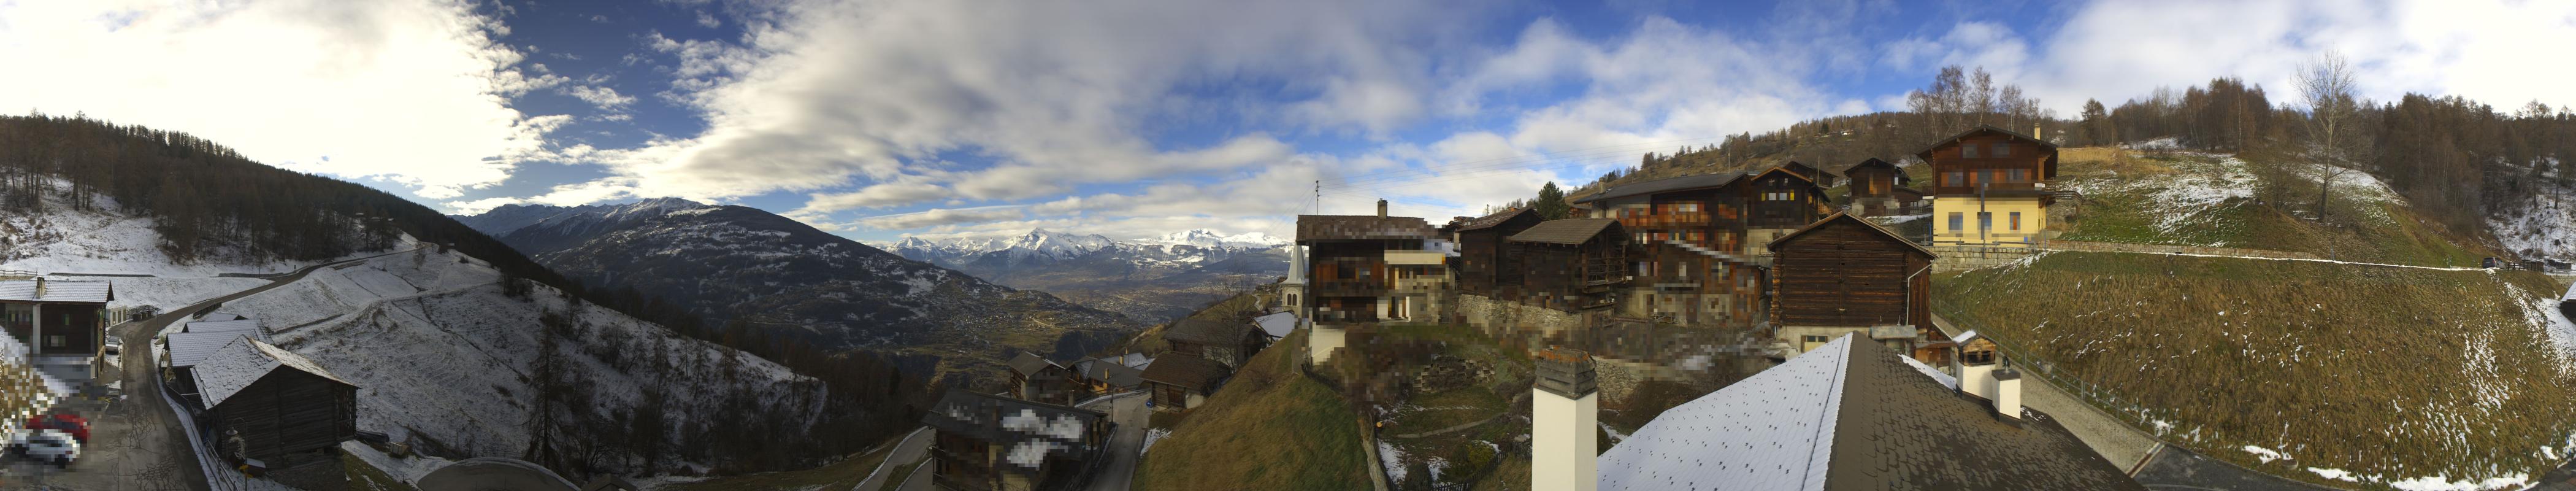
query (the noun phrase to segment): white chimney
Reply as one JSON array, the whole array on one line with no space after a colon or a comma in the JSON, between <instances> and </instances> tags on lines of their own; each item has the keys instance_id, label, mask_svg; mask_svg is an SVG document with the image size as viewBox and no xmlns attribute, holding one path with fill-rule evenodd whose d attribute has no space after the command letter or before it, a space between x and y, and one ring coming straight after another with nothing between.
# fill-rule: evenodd
<instances>
[{"instance_id":1,"label":"white chimney","mask_svg":"<svg viewBox=\"0 0 2576 491\"><path fill-rule=\"evenodd\" d=\"M1551 347L1537 356L1532 402L1531 489L1582 491L1595 491L1598 487L1598 393L1592 362L1584 351Z\"/></svg>"},{"instance_id":2,"label":"white chimney","mask_svg":"<svg viewBox=\"0 0 2576 491\"><path fill-rule=\"evenodd\" d=\"M2017 370L2007 368L1991 372L1991 387L1988 392L1996 412L2008 418L2019 419L2021 414L2020 393L2020 375Z\"/></svg>"},{"instance_id":3,"label":"white chimney","mask_svg":"<svg viewBox=\"0 0 2576 491\"><path fill-rule=\"evenodd\" d=\"M1384 199L1377 200L1377 217L1383 218L1387 216L1388 212L1388 202Z\"/></svg>"}]
</instances>

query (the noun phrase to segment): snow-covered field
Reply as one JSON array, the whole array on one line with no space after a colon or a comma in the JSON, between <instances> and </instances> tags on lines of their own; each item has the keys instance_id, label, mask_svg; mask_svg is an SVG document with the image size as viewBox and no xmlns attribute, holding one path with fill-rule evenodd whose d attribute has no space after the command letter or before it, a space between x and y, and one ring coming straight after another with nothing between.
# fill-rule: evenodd
<instances>
[{"instance_id":1,"label":"snow-covered field","mask_svg":"<svg viewBox=\"0 0 2576 491\"><path fill-rule=\"evenodd\" d=\"M2504 249L2527 258L2546 258L2576 263L2576 190L2563 190L2561 195L2540 194L2524 197L2521 203L2498 210L2489 219L2489 229Z\"/></svg>"},{"instance_id":2,"label":"snow-covered field","mask_svg":"<svg viewBox=\"0 0 2576 491\"><path fill-rule=\"evenodd\" d=\"M810 424L820 416L822 385L767 361L693 339L679 337L662 328L603 308L566 302L555 290L538 285L525 301L502 294L500 274L477 260L423 249L320 270L296 282L228 303L224 311L251 316L277 332L280 345L306 356L360 387L359 428L386 433L398 442L420 436L468 453L509 455L525 448L536 387L528 370L542 356L562 361L592 404L589 411L603 419L636 407L648 387L660 387L669 395L668 412L674 435L707 420L747 417L723 405L751 400L797 424ZM542 315L555 312L570 320L555 352L541 353Z\"/></svg>"},{"instance_id":3,"label":"snow-covered field","mask_svg":"<svg viewBox=\"0 0 2576 491\"><path fill-rule=\"evenodd\" d=\"M254 278L229 277L213 278L152 278L130 277L57 277L65 279L86 280L107 280L113 282L115 299L108 305L112 308L151 306L165 312L206 300L268 284L269 280Z\"/></svg>"}]
</instances>

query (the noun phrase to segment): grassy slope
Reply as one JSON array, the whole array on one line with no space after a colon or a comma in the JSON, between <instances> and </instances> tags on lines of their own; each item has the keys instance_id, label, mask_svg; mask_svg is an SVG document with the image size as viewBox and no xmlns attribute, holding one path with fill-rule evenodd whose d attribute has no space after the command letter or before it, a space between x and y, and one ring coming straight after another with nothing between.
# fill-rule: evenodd
<instances>
[{"instance_id":1,"label":"grassy slope","mask_svg":"<svg viewBox=\"0 0 2576 491\"><path fill-rule=\"evenodd\" d=\"M2022 265L1937 278L1934 308L1964 329L1980 329L2054 364L2059 372L2111 392L2093 395L2096 402L2148 429L2170 423L2161 436L2219 458L2288 477L2324 482L2304 467L2339 468L2392 480L2441 475L2453 480L2538 473L2553 465L2538 453L2576 429L2576 377L2519 305L2536 292L2553 292L2553 281L2532 273L2456 272L2276 261L2118 254L2056 253ZM2245 444L2279 450L2297 459L2266 464L2237 449Z\"/></svg>"},{"instance_id":2,"label":"grassy slope","mask_svg":"<svg viewBox=\"0 0 2576 491\"><path fill-rule=\"evenodd\" d=\"M1298 374L1294 349L1266 349L1249 361L1222 390L1173 429L1172 435L1158 441L1140 461L1133 484L1136 489L1189 490L1271 489L1296 490L1344 490L1368 488L1356 413L1333 389ZM1304 344L1303 331L1285 338L1278 346L1292 347Z\"/></svg>"},{"instance_id":3,"label":"grassy slope","mask_svg":"<svg viewBox=\"0 0 2576 491\"><path fill-rule=\"evenodd\" d=\"M2121 254L2057 253L2020 266L1936 277L1934 309L1963 327L1991 332L2102 391L2087 396L2147 429L2169 424L2161 436L2223 459L2290 477L2325 482L2305 467L2338 468L2391 480L2440 475L2453 480L2533 473L2551 464L2538 456L2541 445L2558 445L2576 426L2576 379L2519 303L2559 290L2549 279L2529 273L2453 272L2313 263ZM2064 151L2061 181L2087 195L2078 219L2061 239L2220 246L2299 251L2342 260L2440 266L2471 266L2485 253L2416 218L2403 201L2364 180L2339 183L2323 225L2254 201L2266 155L2239 162L2217 154L2121 155L2112 149L2090 148ZM2265 464L2239 448L2248 444L2283 451L2296 459ZM2312 180L2292 187L2285 208L2301 210L2316 192ZM2183 196L2233 188L2242 195L2196 202Z\"/></svg>"},{"instance_id":4,"label":"grassy slope","mask_svg":"<svg viewBox=\"0 0 2576 491\"><path fill-rule=\"evenodd\" d=\"M1527 416L1530 402L1521 397L1528 389L1500 392L1491 386L1473 385L1411 395L1389 408L1387 435L1426 433L1481 421L1480 425L1457 431L1415 438L1387 438L1384 442L1405 455L1399 461L1407 470L1399 484L1408 489L1432 486L1428 468L1436 462L1442 466L1440 485L1468 481L1474 489L1527 489L1528 457L1524 452L1495 455L1501 444L1512 442L1531 433ZM1436 345L1444 359L1473 359L1493 369L1496 381L1522 381L1531 377L1532 363L1526 350L1501 346L1482 330L1467 326L1385 325L1375 335L1376 346L1361 346L1345 353L1356 356L1389 356L1381 353L1402 352L1374 348L1399 345ZM1417 366L1430 360L1413 360L1398 366Z\"/></svg>"}]
</instances>

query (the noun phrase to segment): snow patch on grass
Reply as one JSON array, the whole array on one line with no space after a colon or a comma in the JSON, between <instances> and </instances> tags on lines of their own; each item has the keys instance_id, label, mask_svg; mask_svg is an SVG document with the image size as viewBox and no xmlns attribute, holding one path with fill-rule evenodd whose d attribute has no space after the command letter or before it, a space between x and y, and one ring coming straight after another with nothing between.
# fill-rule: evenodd
<instances>
[{"instance_id":1,"label":"snow patch on grass","mask_svg":"<svg viewBox=\"0 0 2576 491\"><path fill-rule=\"evenodd\" d=\"M1172 431L1167 428L1154 428L1149 430L1145 433L1143 443L1139 449L1139 454L1142 455L1150 451L1150 448L1158 441L1171 435Z\"/></svg>"},{"instance_id":2,"label":"snow patch on grass","mask_svg":"<svg viewBox=\"0 0 2576 491\"><path fill-rule=\"evenodd\" d=\"M2430 477L2420 477L2390 482L2389 486L2406 491L2488 491L2525 488L2531 485L2528 476L2492 477L2481 480L2467 480L2449 481L2446 476L2439 475Z\"/></svg>"},{"instance_id":3,"label":"snow patch on grass","mask_svg":"<svg viewBox=\"0 0 2576 491\"><path fill-rule=\"evenodd\" d=\"M2262 447L2250 445L2242 446L2243 451L2255 455L2258 460L2263 463L2269 463L2276 460L2294 460L2293 458L2280 452Z\"/></svg>"},{"instance_id":4,"label":"snow patch on grass","mask_svg":"<svg viewBox=\"0 0 2576 491\"><path fill-rule=\"evenodd\" d=\"M1378 448L1379 464L1386 474L1390 482L1401 482L1407 474L1408 470L1402 461L1406 454L1390 443L1381 439L1377 444Z\"/></svg>"}]
</instances>

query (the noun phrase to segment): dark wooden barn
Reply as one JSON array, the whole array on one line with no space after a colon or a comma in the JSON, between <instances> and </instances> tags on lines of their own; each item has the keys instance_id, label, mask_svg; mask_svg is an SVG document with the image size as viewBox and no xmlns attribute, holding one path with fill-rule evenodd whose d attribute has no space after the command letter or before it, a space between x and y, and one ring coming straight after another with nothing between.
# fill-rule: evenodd
<instances>
[{"instance_id":1,"label":"dark wooden barn","mask_svg":"<svg viewBox=\"0 0 2576 491\"><path fill-rule=\"evenodd\" d=\"M1898 208L1917 203L1923 196L1921 192L1904 188L1911 184L1911 180L1898 166L1876 158L1871 158L1847 168L1843 173L1850 181L1848 202L1851 212L1866 217L1895 215Z\"/></svg>"},{"instance_id":2,"label":"dark wooden barn","mask_svg":"<svg viewBox=\"0 0 2576 491\"><path fill-rule=\"evenodd\" d=\"M1933 328L1929 316L1930 267L1936 255L1897 234L1852 215L1838 213L1811 225L1783 236L1769 245L1776 258L1770 276L1772 287L1771 319L1782 337L1791 342L1822 342L1847 333L1868 332L1871 337L1911 353L1911 342Z\"/></svg>"},{"instance_id":3,"label":"dark wooden barn","mask_svg":"<svg viewBox=\"0 0 2576 491\"><path fill-rule=\"evenodd\" d=\"M1221 386L1222 382L1231 372L1225 366L1203 358L1192 356L1167 354L1154 360L1145 370L1141 377L1151 393L1149 401L1157 410L1166 411L1186 410L1200 405Z\"/></svg>"},{"instance_id":4,"label":"dark wooden barn","mask_svg":"<svg viewBox=\"0 0 2576 491\"><path fill-rule=\"evenodd\" d=\"M2020 195L2044 196L2038 184L2055 179L2058 172L2058 148L2053 144L2028 136L1991 126L1981 125L1919 151L1917 157L1934 166L1933 182L1926 191L1934 196L1973 196L1983 194L1996 197Z\"/></svg>"},{"instance_id":5,"label":"dark wooden barn","mask_svg":"<svg viewBox=\"0 0 2576 491\"><path fill-rule=\"evenodd\" d=\"M1385 216L1382 201L1379 216L1299 215L1297 225L1297 243L1307 247L1307 293L1302 307L1310 312L1315 322L1323 324L1361 323L1376 322L1395 296L1395 276L1386 259L1389 251L1412 251L1425 249L1427 240L1437 238L1436 230L1421 218Z\"/></svg>"},{"instance_id":6,"label":"dark wooden barn","mask_svg":"<svg viewBox=\"0 0 2576 491\"><path fill-rule=\"evenodd\" d=\"M1783 167L1774 167L1752 177L1750 181L1753 197L1750 201L1748 227L1755 229L1793 229L1815 222L1825 209L1824 192L1815 179Z\"/></svg>"},{"instance_id":7,"label":"dark wooden barn","mask_svg":"<svg viewBox=\"0 0 2576 491\"><path fill-rule=\"evenodd\" d=\"M1543 219L1534 211L1528 208L1514 208L1470 220L1460 225L1455 234L1459 246L1458 275L1458 288L1470 294L1494 295L1498 288L1507 285L1516 285L1519 279L1510 272L1516 272L1512 256L1505 253L1506 239L1540 223Z\"/></svg>"},{"instance_id":8,"label":"dark wooden barn","mask_svg":"<svg viewBox=\"0 0 2576 491\"><path fill-rule=\"evenodd\" d=\"M1524 301L1568 312L1611 306L1615 301L1614 291L1630 281L1629 243L1617 220L1605 218L1582 218L1546 221L1508 238L1512 248L1510 254L1515 255L1524 267L1522 286L1525 290Z\"/></svg>"},{"instance_id":9,"label":"dark wooden barn","mask_svg":"<svg viewBox=\"0 0 2576 491\"><path fill-rule=\"evenodd\" d=\"M258 462L261 466L274 469L291 467L319 459L336 461L338 443L356 438L357 387L306 358L273 345L245 337L224 347L192 368L203 407L210 410L219 447L224 455Z\"/></svg>"},{"instance_id":10,"label":"dark wooden barn","mask_svg":"<svg viewBox=\"0 0 2576 491\"><path fill-rule=\"evenodd\" d=\"M1078 388L1069 369L1050 360L1025 351L1020 353L1006 364L1011 368L1011 388L1015 397L1026 400L1063 404L1073 402Z\"/></svg>"},{"instance_id":11,"label":"dark wooden barn","mask_svg":"<svg viewBox=\"0 0 2576 491\"><path fill-rule=\"evenodd\" d=\"M1796 161L1792 161L1777 167L1804 176L1821 187L1833 187L1838 181L1835 175L1824 171L1817 167Z\"/></svg>"},{"instance_id":12,"label":"dark wooden barn","mask_svg":"<svg viewBox=\"0 0 2576 491\"><path fill-rule=\"evenodd\" d=\"M1230 368L1237 367L1268 345L1268 337L1250 323L1194 318L1186 318L1174 322L1165 332L1164 338L1171 346L1171 353L1204 358Z\"/></svg>"}]
</instances>

